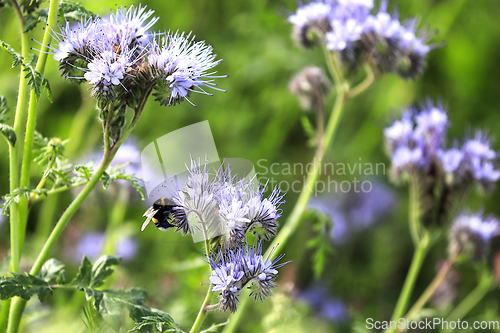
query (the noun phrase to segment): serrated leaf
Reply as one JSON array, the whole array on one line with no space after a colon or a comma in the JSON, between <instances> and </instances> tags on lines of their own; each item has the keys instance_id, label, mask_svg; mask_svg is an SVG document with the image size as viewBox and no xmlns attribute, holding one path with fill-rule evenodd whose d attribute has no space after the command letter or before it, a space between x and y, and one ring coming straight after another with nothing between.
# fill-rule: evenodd
<instances>
[{"instance_id":1,"label":"serrated leaf","mask_svg":"<svg viewBox=\"0 0 500 333\"><path fill-rule=\"evenodd\" d=\"M78 288L82 288L90 286L91 277L92 273L92 265L91 263L85 255L82 260L82 262L78 270L78 272L75 278L71 281L70 285L74 286Z\"/></svg>"},{"instance_id":2,"label":"serrated leaf","mask_svg":"<svg viewBox=\"0 0 500 333\"><path fill-rule=\"evenodd\" d=\"M173 321L172 317L164 312L158 311L159 313L155 316L146 316L141 319L143 320L139 322L130 330L127 332L134 332L138 331L147 332L152 332L153 327L160 332L165 332L180 333L184 332L179 329L177 324Z\"/></svg>"},{"instance_id":3,"label":"serrated leaf","mask_svg":"<svg viewBox=\"0 0 500 333\"><path fill-rule=\"evenodd\" d=\"M6 115L10 109L7 104L7 101L5 97L0 95L0 123L1 123L5 122L8 118Z\"/></svg>"},{"instance_id":4,"label":"serrated leaf","mask_svg":"<svg viewBox=\"0 0 500 333\"><path fill-rule=\"evenodd\" d=\"M49 285L45 280L29 274L25 275L11 272L12 276L4 276L0 277L0 299L5 300L13 297L18 296L27 301L36 294L41 302L47 294L52 294L52 290Z\"/></svg>"},{"instance_id":5,"label":"serrated leaf","mask_svg":"<svg viewBox=\"0 0 500 333\"><path fill-rule=\"evenodd\" d=\"M94 265L84 256L82 260L82 264L79 268L77 275L70 284L80 289L89 288L96 288L102 285L105 279L113 273L113 269L111 269L111 266L118 265L122 259L119 257L106 255L99 258Z\"/></svg>"},{"instance_id":6,"label":"serrated leaf","mask_svg":"<svg viewBox=\"0 0 500 333\"><path fill-rule=\"evenodd\" d=\"M15 131L11 126L1 123L0 124L0 131L8 142L9 142L14 148L16 143L17 137Z\"/></svg>"},{"instance_id":7,"label":"serrated leaf","mask_svg":"<svg viewBox=\"0 0 500 333\"><path fill-rule=\"evenodd\" d=\"M66 273L64 269L64 264L57 260L52 258L46 261L42 267L38 277L50 284L56 283L59 284L64 284L66 281Z\"/></svg>"},{"instance_id":8,"label":"serrated leaf","mask_svg":"<svg viewBox=\"0 0 500 333\"><path fill-rule=\"evenodd\" d=\"M222 327L228 324L229 322L229 320L226 320L228 321L222 323L216 324L214 324L208 328L200 332L201 333L203 333L216 332L218 328Z\"/></svg>"},{"instance_id":9,"label":"serrated leaf","mask_svg":"<svg viewBox=\"0 0 500 333\"><path fill-rule=\"evenodd\" d=\"M145 291L138 289L132 289L128 291L120 290L99 290L88 288L84 288L88 300L93 298L95 308L103 317L104 321L108 324L117 332L120 330L122 319L121 309L127 309L131 318L137 322L142 322L144 317L154 317L159 319L154 323L146 323L139 328L142 332L152 332L153 326L161 322L162 332L170 331L171 332L182 332L171 316L166 313L156 309L152 309L144 305L146 295Z\"/></svg>"},{"instance_id":10,"label":"serrated leaf","mask_svg":"<svg viewBox=\"0 0 500 333\"><path fill-rule=\"evenodd\" d=\"M117 180L125 180L129 182L137 191L141 196L143 200L145 196L145 190L143 184L142 186L143 181L139 178L134 175L128 174L125 171L125 167L129 164L121 164L119 165L115 165L108 167L108 168L101 178L105 190L113 182Z\"/></svg>"},{"instance_id":11,"label":"serrated leaf","mask_svg":"<svg viewBox=\"0 0 500 333\"><path fill-rule=\"evenodd\" d=\"M13 193L10 193L3 196L4 202L2 206L2 215L9 216L10 212L10 207L14 202L19 203L22 196L29 200L31 194L42 195L46 195L47 190L43 189L38 189L31 187L22 187L14 189Z\"/></svg>"},{"instance_id":12,"label":"serrated leaf","mask_svg":"<svg viewBox=\"0 0 500 333\"><path fill-rule=\"evenodd\" d=\"M117 265L121 262L121 258L116 256L106 255L98 259L92 268L92 274L90 284L90 288L95 288L101 286L104 282L105 279L113 273L113 269L110 267Z\"/></svg>"},{"instance_id":13,"label":"serrated leaf","mask_svg":"<svg viewBox=\"0 0 500 333\"><path fill-rule=\"evenodd\" d=\"M5 50L12 56L13 60L12 67L16 67L22 64L23 64L24 59L21 54L17 52L8 44L3 41L0 40L0 46Z\"/></svg>"},{"instance_id":14,"label":"serrated leaf","mask_svg":"<svg viewBox=\"0 0 500 333\"><path fill-rule=\"evenodd\" d=\"M67 0L63 0L59 2L58 15L60 16L64 16L65 19L72 19L79 20L83 17L90 17L95 15L90 11L80 4L72 1Z\"/></svg>"}]
</instances>

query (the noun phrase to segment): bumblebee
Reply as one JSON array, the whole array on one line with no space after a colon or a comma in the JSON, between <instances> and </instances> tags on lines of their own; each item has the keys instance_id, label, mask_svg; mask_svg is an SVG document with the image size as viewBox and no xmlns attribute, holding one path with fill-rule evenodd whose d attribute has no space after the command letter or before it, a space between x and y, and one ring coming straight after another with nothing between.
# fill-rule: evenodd
<instances>
[{"instance_id":1,"label":"bumblebee","mask_svg":"<svg viewBox=\"0 0 500 333\"><path fill-rule=\"evenodd\" d=\"M152 220L156 227L161 230L165 231L169 228L175 226L169 222L174 216L174 209L176 206L173 202L165 198L160 198L154 202L152 206L147 209L143 216L147 217L145 221L142 226L141 231L143 231Z\"/></svg>"}]
</instances>

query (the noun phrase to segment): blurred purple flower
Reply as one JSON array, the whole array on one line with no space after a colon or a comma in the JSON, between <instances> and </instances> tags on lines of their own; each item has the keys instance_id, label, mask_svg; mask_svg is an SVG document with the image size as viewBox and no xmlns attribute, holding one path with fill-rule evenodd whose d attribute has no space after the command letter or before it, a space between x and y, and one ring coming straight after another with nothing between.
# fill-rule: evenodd
<instances>
[{"instance_id":1,"label":"blurred purple flower","mask_svg":"<svg viewBox=\"0 0 500 333\"><path fill-rule=\"evenodd\" d=\"M105 233L92 232L83 235L73 250L72 259L77 263L81 262L84 255L91 260L97 259L102 254L105 240ZM137 243L132 237L123 237L118 240L115 249L116 255L120 256L123 261L129 261L135 258L138 249L137 247Z\"/></svg>"},{"instance_id":2,"label":"blurred purple flower","mask_svg":"<svg viewBox=\"0 0 500 333\"><path fill-rule=\"evenodd\" d=\"M296 296L297 299L305 301L323 318L333 322L342 322L346 320L348 316L348 313L344 301L330 295L326 287L322 285L315 285L306 289L299 291Z\"/></svg>"},{"instance_id":3,"label":"blurred purple flower","mask_svg":"<svg viewBox=\"0 0 500 333\"><path fill-rule=\"evenodd\" d=\"M350 234L357 231L363 230L379 220L390 211L395 204L396 198L392 191L387 187L381 183L372 180L372 190L368 192L356 192L352 191L347 193L337 194L312 198L309 204L310 208L315 209L329 216L333 223L333 227L331 231L331 235L334 243L341 244L347 241Z\"/></svg>"}]
</instances>

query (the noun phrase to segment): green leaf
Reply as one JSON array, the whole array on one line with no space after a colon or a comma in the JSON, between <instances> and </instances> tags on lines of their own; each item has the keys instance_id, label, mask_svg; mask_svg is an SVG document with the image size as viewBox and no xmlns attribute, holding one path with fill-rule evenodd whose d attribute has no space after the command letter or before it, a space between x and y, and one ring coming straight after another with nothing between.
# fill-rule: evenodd
<instances>
[{"instance_id":1,"label":"green leaf","mask_svg":"<svg viewBox=\"0 0 500 333\"><path fill-rule=\"evenodd\" d=\"M229 320L226 320L228 321L222 323L216 324L214 324L208 328L200 332L201 333L203 333L216 332L218 328L222 327L228 324L229 322Z\"/></svg>"},{"instance_id":2,"label":"green leaf","mask_svg":"<svg viewBox=\"0 0 500 333\"><path fill-rule=\"evenodd\" d=\"M23 64L24 60L24 59L21 54L17 52L8 44L3 41L0 40L0 46L5 50L12 56L13 60L12 67L16 67Z\"/></svg>"},{"instance_id":3,"label":"green leaf","mask_svg":"<svg viewBox=\"0 0 500 333\"><path fill-rule=\"evenodd\" d=\"M113 165L108 168L101 178L103 182L103 186L105 189L113 182L117 180L125 180L131 183L131 184L140 194L143 200L145 196L145 190L141 183L143 181L134 175L127 174L125 171L125 167L129 164L120 164L118 165Z\"/></svg>"},{"instance_id":4,"label":"green leaf","mask_svg":"<svg viewBox=\"0 0 500 333\"><path fill-rule=\"evenodd\" d=\"M134 332L138 331L147 332L152 332L153 326L157 331L162 332L173 332L180 333L184 332L180 330L177 325L173 320L171 316L163 312L159 311L156 316L146 316L141 319L143 320L139 322L130 330L127 332Z\"/></svg>"},{"instance_id":5,"label":"green leaf","mask_svg":"<svg viewBox=\"0 0 500 333\"><path fill-rule=\"evenodd\" d=\"M111 266L120 264L121 258L119 257L106 255L98 259L94 265L84 256L82 260L82 263L75 278L70 284L80 289L91 288L96 288L102 285L105 279L113 273Z\"/></svg>"},{"instance_id":6,"label":"green leaf","mask_svg":"<svg viewBox=\"0 0 500 333\"><path fill-rule=\"evenodd\" d=\"M29 274L25 275L11 272L12 276L4 276L0 277L0 299L5 300L13 297L18 296L27 301L34 295L37 295L40 301L42 302L46 294L52 294L52 290L49 285L45 280Z\"/></svg>"},{"instance_id":7,"label":"green leaf","mask_svg":"<svg viewBox=\"0 0 500 333\"><path fill-rule=\"evenodd\" d=\"M14 202L19 203L22 196L29 200L31 194L42 195L46 195L47 190L43 189L38 189L31 187L22 187L14 190L13 193L10 193L3 196L4 202L2 206L2 215L9 216L10 211L10 207Z\"/></svg>"},{"instance_id":8,"label":"green leaf","mask_svg":"<svg viewBox=\"0 0 500 333\"><path fill-rule=\"evenodd\" d=\"M145 317L155 317L155 323L145 323L142 325L138 324L139 328L142 332L152 332L153 325L162 329L161 332L182 332L171 316L166 313L156 309L152 309L144 305L146 295L145 291L138 289L132 289L128 291L120 290L98 290L90 288L84 288L87 300L94 299L94 305L96 310L102 315L105 322L109 325L117 332L120 330L122 322L122 309L127 309L131 318L137 322L143 322Z\"/></svg>"},{"instance_id":9,"label":"green leaf","mask_svg":"<svg viewBox=\"0 0 500 333\"><path fill-rule=\"evenodd\" d=\"M59 2L58 15L60 16L64 16L65 19L72 19L79 20L83 17L90 17L95 15L90 11L80 4L72 1L67 0L63 0Z\"/></svg>"},{"instance_id":10,"label":"green leaf","mask_svg":"<svg viewBox=\"0 0 500 333\"><path fill-rule=\"evenodd\" d=\"M111 269L111 266L117 265L121 262L121 258L116 256L107 255L103 256L96 261L92 268L92 274L90 283L90 287L93 288L99 287L103 284L105 279L113 273L113 269Z\"/></svg>"},{"instance_id":11,"label":"green leaf","mask_svg":"<svg viewBox=\"0 0 500 333\"><path fill-rule=\"evenodd\" d=\"M44 263L39 274L39 278L44 279L47 283L51 284L55 283L61 285L66 283L66 273L64 269L65 266L59 261L55 259L50 259Z\"/></svg>"},{"instance_id":12,"label":"green leaf","mask_svg":"<svg viewBox=\"0 0 500 333\"><path fill-rule=\"evenodd\" d=\"M7 105L7 101L5 97L0 95L0 123L4 123L8 118L6 115L10 109Z\"/></svg>"},{"instance_id":13,"label":"green leaf","mask_svg":"<svg viewBox=\"0 0 500 333\"><path fill-rule=\"evenodd\" d=\"M313 229L316 233L315 237L309 240L306 247L314 249L314 253L312 259L312 266L315 278L319 280L324 270L325 266L328 261L328 256L334 252L330 242L330 230L332 226L332 222L327 215L314 210L309 210L307 216L313 220Z\"/></svg>"},{"instance_id":14,"label":"green leaf","mask_svg":"<svg viewBox=\"0 0 500 333\"><path fill-rule=\"evenodd\" d=\"M11 126L1 123L0 124L0 131L8 142L14 147L15 147L16 141L17 139L15 131Z\"/></svg>"}]
</instances>

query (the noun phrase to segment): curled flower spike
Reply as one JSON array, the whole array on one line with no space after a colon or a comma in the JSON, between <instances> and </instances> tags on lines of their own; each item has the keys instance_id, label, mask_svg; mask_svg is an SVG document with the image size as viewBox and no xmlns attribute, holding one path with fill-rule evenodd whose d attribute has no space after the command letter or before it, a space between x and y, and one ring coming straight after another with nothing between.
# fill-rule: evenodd
<instances>
[{"instance_id":1,"label":"curled flower spike","mask_svg":"<svg viewBox=\"0 0 500 333\"><path fill-rule=\"evenodd\" d=\"M450 252L458 251L466 255L470 256L472 261L478 261L485 258L488 253L490 241L494 237L500 235L500 222L495 217L489 217L483 218L482 213L468 214L462 213L455 221L450 231L449 237L450 245Z\"/></svg>"},{"instance_id":2,"label":"curled flower spike","mask_svg":"<svg viewBox=\"0 0 500 333\"><path fill-rule=\"evenodd\" d=\"M287 264L289 262L277 264L283 258L283 254L272 260L271 259L275 248L272 248L262 255L262 242L252 246L241 246L235 249L219 250L217 253L213 252L207 259L213 270L210 279L212 287L212 291L219 291L219 310L224 311L229 310L234 313L237 309L240 291L246 287L252 289L251 295L256 300L263 300L272 295L272 291L276 286L275 282L279 268Z\"/></svg>"}]
</instances>

